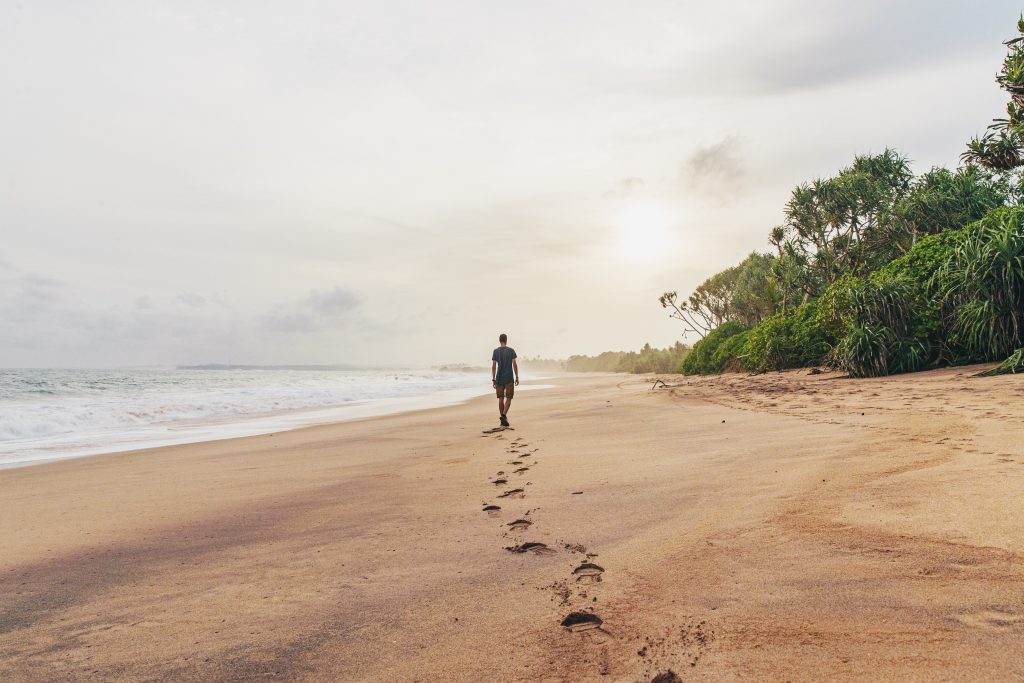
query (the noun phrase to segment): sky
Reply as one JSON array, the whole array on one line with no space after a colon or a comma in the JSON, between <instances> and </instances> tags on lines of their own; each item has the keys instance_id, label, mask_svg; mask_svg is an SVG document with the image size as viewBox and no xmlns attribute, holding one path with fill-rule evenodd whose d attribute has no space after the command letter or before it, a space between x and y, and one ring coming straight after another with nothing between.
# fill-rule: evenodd
<instances>
[{"instance_id":1,"label":"sky","mask_svg":"<svg viewBox=\"0 0 1024 683\"><path fill-rule=\"evenodd\" d=\"M858 155L895 147L920 170L957 164L965 143L1004 111L1005 98L993 80L1022 7L1005 1L879 0L737 0L733 2L564 0L518 3L471 0L77 2L0 2L0 367L108 367L205 363L412 365L486 363L501 331L521 357L557 358L689 341L656 301L664 290L687 292L756 249L762 251L794 185L834 173Z\"/></svg>"}]
</instances>

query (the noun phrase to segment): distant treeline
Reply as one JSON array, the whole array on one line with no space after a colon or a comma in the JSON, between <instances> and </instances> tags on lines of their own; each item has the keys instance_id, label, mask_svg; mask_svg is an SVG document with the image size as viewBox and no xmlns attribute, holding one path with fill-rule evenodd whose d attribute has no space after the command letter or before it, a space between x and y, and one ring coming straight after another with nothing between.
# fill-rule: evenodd
<instances>
[{"instance_id":1,"label":"distant treeline","mask_svg":"<svg viewBox=\"0 0 1024 683\"><path fill-rule=\"evenodd\" d=\"M1024 372L1024 68L1024 18L1017 25L1022 36L1011 42L997 83L1010 94L1007 118L996 120L986 134L969 142L958 169L935 168L915 177L906 158L892 151L857 158L834 176L796 186L785 208L785 222L769 232L774 254L753 253L742 262L709 278L686 299L666 291L659 303L701 337L683 363L684 374L710 374L733 370L762 371L826 364L860 377L915 371L943 365L1005 360L995 372Z\"/></svg>"},{"instance_id":2,"label":"distant treeline","mask_svg":"<svg viewBox=\"0 0 1024 683\"><path fill-rule=\"evenodd\" d=\"M639 352L609 351L596 356L572 355L565 364L565 370L572 372L600 372L647 373L679 373L684 359L691 349L678 341L674 346L663 349L652 348L648 343Z\"/></svg>"},{"instance_id":3,"label":"distant treeline","mask_svg":"<svg viewBox=\"0 0 1024 683\"><path fill-rule=\"evenodd\" d=\"M540 355L532 358L523 358L519 359L519 364L530 370L564 371L566 368L566 361L562 360L541 358Z\"/></svg>"}]
</instances>

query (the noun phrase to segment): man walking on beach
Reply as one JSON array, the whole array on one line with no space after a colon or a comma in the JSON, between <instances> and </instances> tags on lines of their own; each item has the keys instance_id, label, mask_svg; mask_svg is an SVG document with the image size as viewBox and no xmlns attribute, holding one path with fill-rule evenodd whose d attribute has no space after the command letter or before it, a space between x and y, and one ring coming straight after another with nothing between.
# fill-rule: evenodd
<instances>
[{"instance_id":1,"label":"man walking on beach","mask_svg":"<svg viewBox=\"0 0 1024 683\"><path fill-rule=\"evenodd\" d=\"M500 346L494 349L492 356L492 384L496 391L500 416L500 424L505 427L509 426L507 415L514 393L514 389L519 383L519 374L516 360L517 356L515 350L507 346L507 335L503 333L499 336Z\"/></svg>"}]
</instances>

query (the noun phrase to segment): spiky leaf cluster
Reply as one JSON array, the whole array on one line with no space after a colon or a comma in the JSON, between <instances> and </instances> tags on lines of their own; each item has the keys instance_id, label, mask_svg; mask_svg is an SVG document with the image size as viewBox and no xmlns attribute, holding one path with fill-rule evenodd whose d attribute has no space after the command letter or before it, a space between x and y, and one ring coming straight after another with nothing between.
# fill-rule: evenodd
<instances>
[{"instance_id":1,"label":"spiky leaf cluster","mask_svg":"<svg viewBox=\"0 0 1024 683\"><path fill-rule=\"evenodd\" d=\"M1006 172L1024 165L1024 15L1017 24L1018 32L1023 35L1006 42L1008 50L1000 72L996 75L996 81L1011 97L1007 107L1007 117L995 119L982 136L973 138L968 144L966 150L960 157L967 164L978 164L995 171Z\"/></svg>"}]
</instances>

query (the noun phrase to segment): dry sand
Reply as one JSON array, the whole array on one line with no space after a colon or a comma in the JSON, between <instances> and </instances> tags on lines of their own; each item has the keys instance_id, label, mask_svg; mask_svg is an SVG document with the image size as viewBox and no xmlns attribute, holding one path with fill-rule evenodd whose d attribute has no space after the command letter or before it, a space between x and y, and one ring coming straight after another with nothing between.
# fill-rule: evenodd
<instances>
[{"instance_id":1,"label":"dry sand","mask_svg":"<svg viewBox=\"0 0 1024 683\"><path fill-rule=\"evenodd\" d=\"M481 434L496 421L491 397L447 408L257 437L112 455L0 472L0 680L646 681L672 670L684 680L1007 680L1024 678L1024 468L1024 377L972 378L971 367L859 382L805 372L674 381L676 388L653 391L643 377L562 377L554 389L521 394L512 407L513 430ZM559 623L574 611L600 616L602 627L572 631ZM514 553L504 549L527 542L547 544L547 552Z\"/></svg>"}]
</instances>

